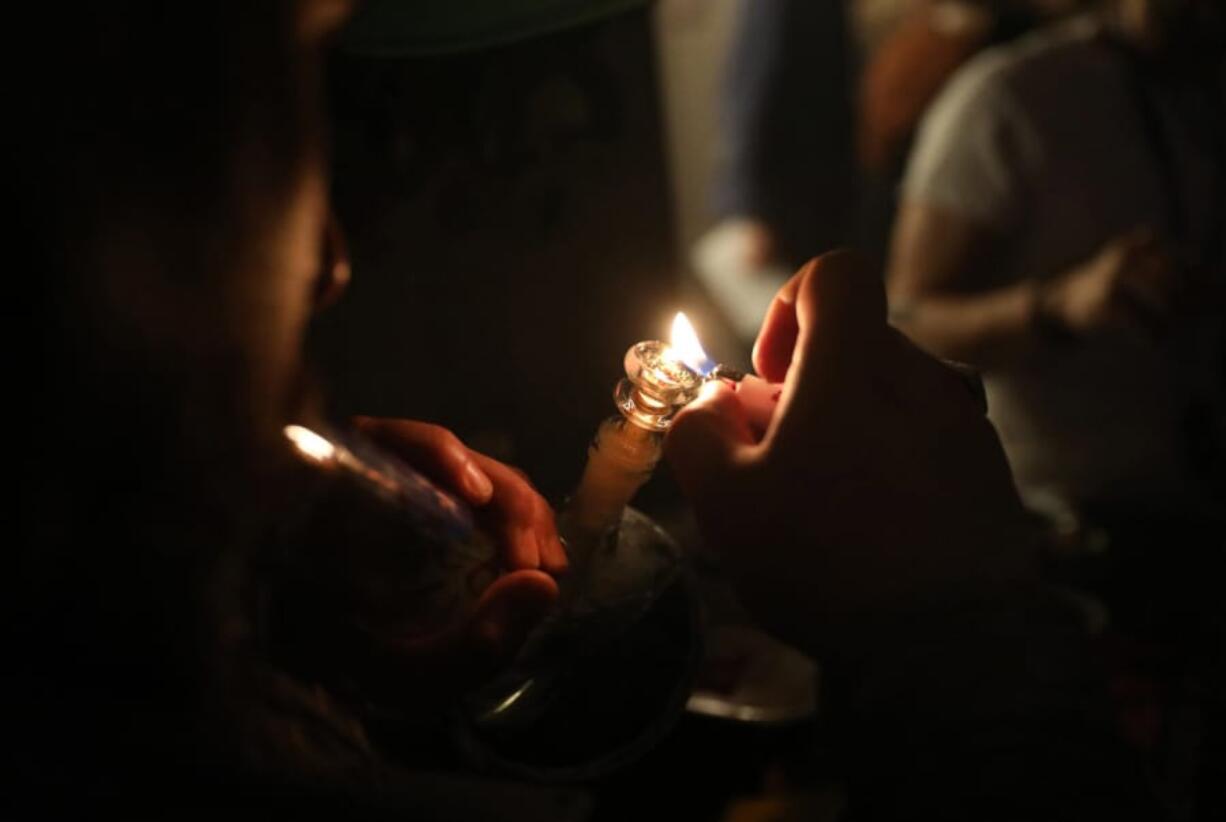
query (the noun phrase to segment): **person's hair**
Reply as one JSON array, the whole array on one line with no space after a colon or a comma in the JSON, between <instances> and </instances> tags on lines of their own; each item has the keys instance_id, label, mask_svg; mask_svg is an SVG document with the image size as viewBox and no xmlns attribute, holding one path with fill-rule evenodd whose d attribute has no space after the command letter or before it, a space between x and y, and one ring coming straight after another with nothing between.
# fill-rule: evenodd
<instances>
[{"instance_id":1,"label":"person's hair","mask_svg":"<svg viewBox=\"0 0 1226 822\"><path fill-rule=\"evenodd\" d=\"M37 53L9 54L7 123L17 142L7 155L22 263L10 271L9 351L18 364L10 374L10 436L18 442L17 551L5 601L6 677L23 709L10 740L10 777L40 781L56 773L84 790L107 785L138 762L175 769L192 746L178 743L199 731L190 708L212 662L210 644L227 618L242 575L225 572L257 484L244 451L246 355L241 346L193 339L183 330L217 327L218 339L227 339L227 301L239 303L266 228L318 146L313 63L302 57L296 0L211 0L201 3L119 0L103 4L21 3L5 24L11 40L38 44Z\"/></svg>"}]
</instances>

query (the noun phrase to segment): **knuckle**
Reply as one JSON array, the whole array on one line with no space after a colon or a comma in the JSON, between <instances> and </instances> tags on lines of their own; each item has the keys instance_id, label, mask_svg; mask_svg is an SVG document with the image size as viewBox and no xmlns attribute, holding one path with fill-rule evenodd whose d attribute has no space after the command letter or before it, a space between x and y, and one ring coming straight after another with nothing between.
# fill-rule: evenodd
<instances>
[{"instance_id":1,"label":"knuckle","mask_svg":"<svg viewBox=\"0 0 1226 822\"><path fill-rule=\"evenodd\" d=\"M435 424L430 424L427 433L429 439L435 447L442 451L460 451L464 449L463 443L453 432L446 428Z\"/></svg>"}]
</instances>

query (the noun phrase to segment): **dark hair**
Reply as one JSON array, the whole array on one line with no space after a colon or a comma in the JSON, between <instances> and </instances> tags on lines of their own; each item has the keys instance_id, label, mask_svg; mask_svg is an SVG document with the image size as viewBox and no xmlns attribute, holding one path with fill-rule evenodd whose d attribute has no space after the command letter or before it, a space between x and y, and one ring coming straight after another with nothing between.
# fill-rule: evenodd
<instances>
[{"instance_id":1,"label":"dark hair","mask_svg":"<svg viewBox=\"0 0 1226 822\"><path fill-rule=\"evenodd\" d=\"M11 37L45 46L36 53L10 56L9 120L17 139L7 170L18 214L16 228L27 257L14 284L19 320L5 328L18 361L10 412L17 411L18 468L16 572L8 575L5 679L21 715L6 747L13 758L5 776L22 782L64 779L80 791L109 790L131 778L157 779L157 772L187 772L200 734L199 691L213 676L216 637L236 618L246 526L258 502L260 460L247 450L246 352L238 345L197 342L181 328L238 322L221 310L227 290L249 287L236 272L259 251L262 232L318 147L314 68L298 38L298 2L227 0L192 3L118 0L85 4L26 3L9 16ZM150 282L182 298L171 305L145 292Z\"/></svg>"}]
</instances>

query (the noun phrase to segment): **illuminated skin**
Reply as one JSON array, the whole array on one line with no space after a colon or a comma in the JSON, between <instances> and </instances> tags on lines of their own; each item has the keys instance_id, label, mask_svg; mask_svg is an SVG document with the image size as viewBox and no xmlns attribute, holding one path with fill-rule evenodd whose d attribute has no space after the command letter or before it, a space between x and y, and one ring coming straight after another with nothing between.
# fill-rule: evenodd
<instances>
[{"instance_id":1,"label":"illuminated skin","mask_svg":"<svg viewBox=\"0 0 1226 822\"><path fill-rule=\"evenodd\" d=\"M937 601L954 602L1029 586L1034 580L1034 542L995 433L978 400L954 371L932 359L887 325L883 288L850 254L836 252L809 263L778 293L764 322L754 351L754 364L763 378L784 383L778 409L763 435L756 433L736 393L720 382L707 383L701 396L678 415L664 444L666 454L696 512L704 537L720 554L743 599L767 627L814 654L847 642L867 623Z\"/></svg>"},{"instance_id":2,"label":"illuminated skin","mask_svg":"<svg viewBox=\"0 0 1226 822\"><path fill-rule=\"evenodd\" d=\"M466 622L435 637L386 649L412 677L461 678L476 677L510 655L558 596L553 575L566 571L567 557L558 537L551 508L524 477L514 469L466 447L453 433L439 426L417 421L361 418L354 423L364 433L473 507L480 525L498 545L506 573L486 590ZM318 249L325 246L324 234L338 230L329 217L326 198L327 173L321 156L314 152L302 170L295 194L285 202L267 234L266 252L259 261L261 292L231 296L231 310L241 318L233 325L253 335L242 344L253 360L253 383L267 392L257 405L270 413L259 422L277 436L297 411L291 398L295 375L299 373L305 329L312 312L336 300L349 273L344 257L322 266ZM347 17L349 3L333 0L318 0L304 5L299 29L309 53L317 55L326 37ZM327 237L335 246L339 237Z\"/></svg>"},{"instance_id":3,"label":"illuminated skin","mask_svg":"<svg viewBox=\"0 0 1226 822\"><path fill-rule=\"evenodd\" d=\"M118 797L130 778L146 786L170 771L187 780L211 768L214 754L228 770L253 756L254 766L331 768L315 749L361 747L360 731L312 680L299 681L273 657L258 607L294 585L262 561L301 502L285 426L316 422L304 407L302 344L311 313L338 296L346 265L335 259L321 266L321 249L339 246L328 212L320 75L324 40L345 15L348 3L321 0L266 4L217 3L198 16L141 0L74 14L47 89L15 99L20 120L42 124L23 135L22 172L15 175L37 260L13 301L28 306L19 335L42 357L23 352L21 368L37 372L31 404L41 410L19 460L27 468L20 502L49 527L21 528L14 563L10 652L21 675L17 693L41 694L12 735L29 774L73 786L73 797L119 778ZM470 504L499 551L504 574L486 588L466 619L428 636L382 636L344 656L310 641L311 666L350 665L383 673L405 702L444 705L512 653L558 595L554 578L567 564L547 505L514 470L469 449L447 430L422 423L371 420L360 423L366 432ZM36 4L18 27L39 30L55 18ZM191 768L176 768L177 754L190 750ZM72 764L57 748L72 735ZM321 672L352 682L352 669ZM179 24L190 31L162 47ZM317 721L331 727L322 734L303 728Z\"/></svg>"},{"instance_id":4,"label":"illuminated skin","mask_svg":"<svg viewBox=\"0 0 1226 822\"><path fill-rule=\"evenodd\" d=\"M617 387L614 400L623 417L608 420L600 426L578 486L569 505L571 520L580 531L598 534L618 523L623 509L651 475L661 455L661 435L668 430L677 411L693 400L702 384L717 379L737 393L752 428L759 434L766 429L782 394L782 387L752 375L737 375L736 380L721 376L725 371L707 356L688 317L680 311L674 319L668 346L656 341L638 343L627 352L625 361L627 378Z\"/></svg>"},{"instance_id":5,"label":"illuminated skin","mask_svg":"<svg viewBox=\"0 0 1226 822\"><path fill-rule=\"evenodd\" d=\"M113 278L114 305L90 302L99 313L116 314L124 327L141 325L138 343L156 339L158 352L197 380L216 362L241 360L240 411L225 405L216 414L233 414L247 436L284 451L283 426L299 420L294 386L299 374L303 334L310 314L322 294L334 299L336 289L319 278L334 278L343 267L320 267L319 252L329 228L326 194L328 181L321 148L315 147L295 167L292 183L274 193L245 189L244 194L268 194L251 205L254 238L240 260L226 256L208 276L184 282L140 258L140 243L122 245L124 225L98 234L118 240L102 251L104 268ZM470 450L447 430L415 421L363 420L358 427L472 505L500 548L508 574L490 589L470 620L431 645L400 648L405 666L426 673L467 669L460 661L475 654L490 660L513 649L526 624L557 596L552 575L566 566L549 508L525 480L508 467ZM758 543L758 536L741 528L755 523L752 516L723 533L714 525L734 512L774 510L776 522L801 534L814 527L811 501L795 494L796 478L778 477L774 483L751 484L736 473L710 472L703 478L688 470L723 452L720 447L696 451L686 459L684 445L707 403L680 418L672 449L707 530L717 543L729 541L739 530L747 545ZM763 443L779 440L785 429L816 436L825 432L822 415L837 412L851 417L857 429L873 430L877 426L899 438L915 428L913 420L873 419L856 406L863 398L854 391L832 391L816 403L812 417L788 412L790 389L784 389L780 411ZM903 476L878 500L867 490L856 499L890 510L911 486L928 487L928 476ZM786 566L793 558L765 555L747 567L762 584L793 578ZM332 23L302 23L304 75L318 62L321 40ZM822 454L822 461L799 465L802 470L831 465L830 456L841 452L821 445L789 456ZM846 362L861 368L867 354L856 345L841 353ZM209 435L200 451L213 453L219 445ZM871 467L891 478L895 467L888 463ZM249 182L260 175L242 176L257 159L233 172ZM757 365L767 379L782 379L782 374ZM807 546L799 545L796 556L810 557ZM796 545L795 536L777 544ZM882 362L886 374L896 363ZM712 508L717 497L727 504ZM309 2L307 10L326 5Z\"/></svg>"},{"instance_id":6,"label":"illuminated skin","mask_svg":"<svg viewBox=\"0 0 1226 822\"><path fill-rule=\"evenodd\" d=\"M296 170L293 181L251 206L260 216L243 259L226 254L192 279L110 250L103 267L114 279L113 304L89 300L90 309L118 319L120 342L143 319L137 340L170 365L165 374L188 382L188 398L223 396L215 387L237 388L198 416L149 429L151 413L136 415L118 436L98 437L116 464L83 462L92 480L75 502L126 502L130 522L116 522L109 505L90 510L76 542L86 572L116 568L109 577L84 572L62 601L84 589L109 611L156 584L167 588L111 620L73 620L32 638L65 656L65 664L49 672L68 686L69 703L47 699L41 669L19 714L33 713L29 737L50 740L51 750L16 744L12 748L50 776L90 765L77 698L106 723L95 761L131 755L161 759L193 729L218 732L228 760L231 744L242 744L242 756L298 763L315 738L331 750L340 733L317 734L302 725L328 708L321 688L286 689L264 681L264 660L252 653L241 609L250 554L267 531L262 516L279 502L263 470L240 471L232 461L254 456L245 439L267 439L270 457L285 452L284 426L300 418L294 392L303 334L313 303L337 289L318 283L344 267L319 267L318 251L328 227L322 154L314 153ZM667 448L711 542L723 551L746 597L779 631L814 640L840 606L872 607L901 579L922 591L945 590L945 581L1010 580L1009 489L986 422L960 398L960 381L885 332L884 308L852 285L874 284L838 257L811 268L780 297L764 328L756 363L763 377L786 381L779 412L761 441L737 416L734 393L718 388L678 418ZM501 549L508 573L490 586L468 621L428 637L395 637L378 649L393 686L432 688L448 699L513 648L557 593L550 573L565 565L547 506L515 471L472 451L444 429L416 421L358 420L357 426L475 507ZM148 712L143 697L160 698L172 684L203 693L209 712L185 725ZM72 484L63 481L63 462L45 458L56 437L33 441L48 477L57 520ZM125 564L123 545L95 551L106 535L93 525L127 526L138 558ZM141 500L105 487L116 471L150 494ZM176 384L153 410L196 410ZM62 417L56 436L77 436L83 409L71 406ZM110 378L90 401L120 423L128 420L103 402L118 390ZM133 400L149 397L144 359L122 369L137 377ZM112 668L75 658L88 644L119 660ZM206 649L189 647L204 606L210 614ZM319 765L303 762L292 785L316 784ZM238 386L210 377L219 362L241 372ZM125 471L126 461L145 456L159 472ZM211 779L180 795L186 803L221 784ZM255 174L241 188L244 204L263 191ZM135 774L141 803L153 799L144 770ZM302 24L313 57L323 27ZM899 408L877 393L879 383L898 390ZM969 492L971 515L949 505L944 493L963 501ZM211 719L214 709L234 722L234 732ZM104 694L111 673L120 676L118 693ZM180 572L206 566L207 580ZM193 655L181 674L177 653ZM72 757L61 756L64 739L72 740ZM171 694L171 719L183 711ZM839 482L857 469L859 483ZM941 448L915 449L916 443L940 443ZM145 733L166 735L146 746ZM120 213L117 222L149 215ZM199 507L180 497L201 496Z\"/></svg>"},{"instance_id":7,"label":"illuminated skin","mask_svg":"<svg viewBox=\"0 0 1226 822\"><path fill-rule=\"evenodd\" d=\"M1029 278L1012 285L986 290L973 286L989 280L988 262L999 249L1001 238L989 227L947 209L903 199L895 221L887 277L891 303L905 307L896 315L895 323L932 353L984 368L1007 368L1022 363L1046 345L1043 327L1060 326L1068 334L1088 336L1119 329L1145 340L1159 336L1200 300L1221 298L1203 278L1193 277L1176 263L1175 250L1149 227L1140 225L1104 241L1094 254L1060 272L1046 285ZM1116 0L1101 6L1103 18L1121 40L1178 70L1196 73L1214 71L1213 61L1226 43L1226 26L1220 4L1209 0ZM1045 325L1034 321L1045 316Z\"/></svg>"}]
</instances>

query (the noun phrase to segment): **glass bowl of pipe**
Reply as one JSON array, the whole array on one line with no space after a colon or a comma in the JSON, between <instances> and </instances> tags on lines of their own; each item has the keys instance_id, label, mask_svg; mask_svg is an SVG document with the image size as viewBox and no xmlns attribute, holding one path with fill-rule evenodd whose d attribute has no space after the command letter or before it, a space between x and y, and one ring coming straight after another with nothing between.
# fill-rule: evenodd
<instances>
[{"instance_id":1,"label":"glass bowl of pipe","mask_svg":"<svg viewBox=\"0 0 1226 822\"><path fill-rule=\"evenodd\" d=\"M627 506L618 527L607 530L595 544L571 548L573 568L563 583L561 607L532 634L511 666L485 686L467 696L455 736L464 755L478 767L530 779L555 782L588 780L635 760L659 741L683 712L701 655L698 600L682 567L680 547L654 520Z\"/></svg>"}]
</instances>

